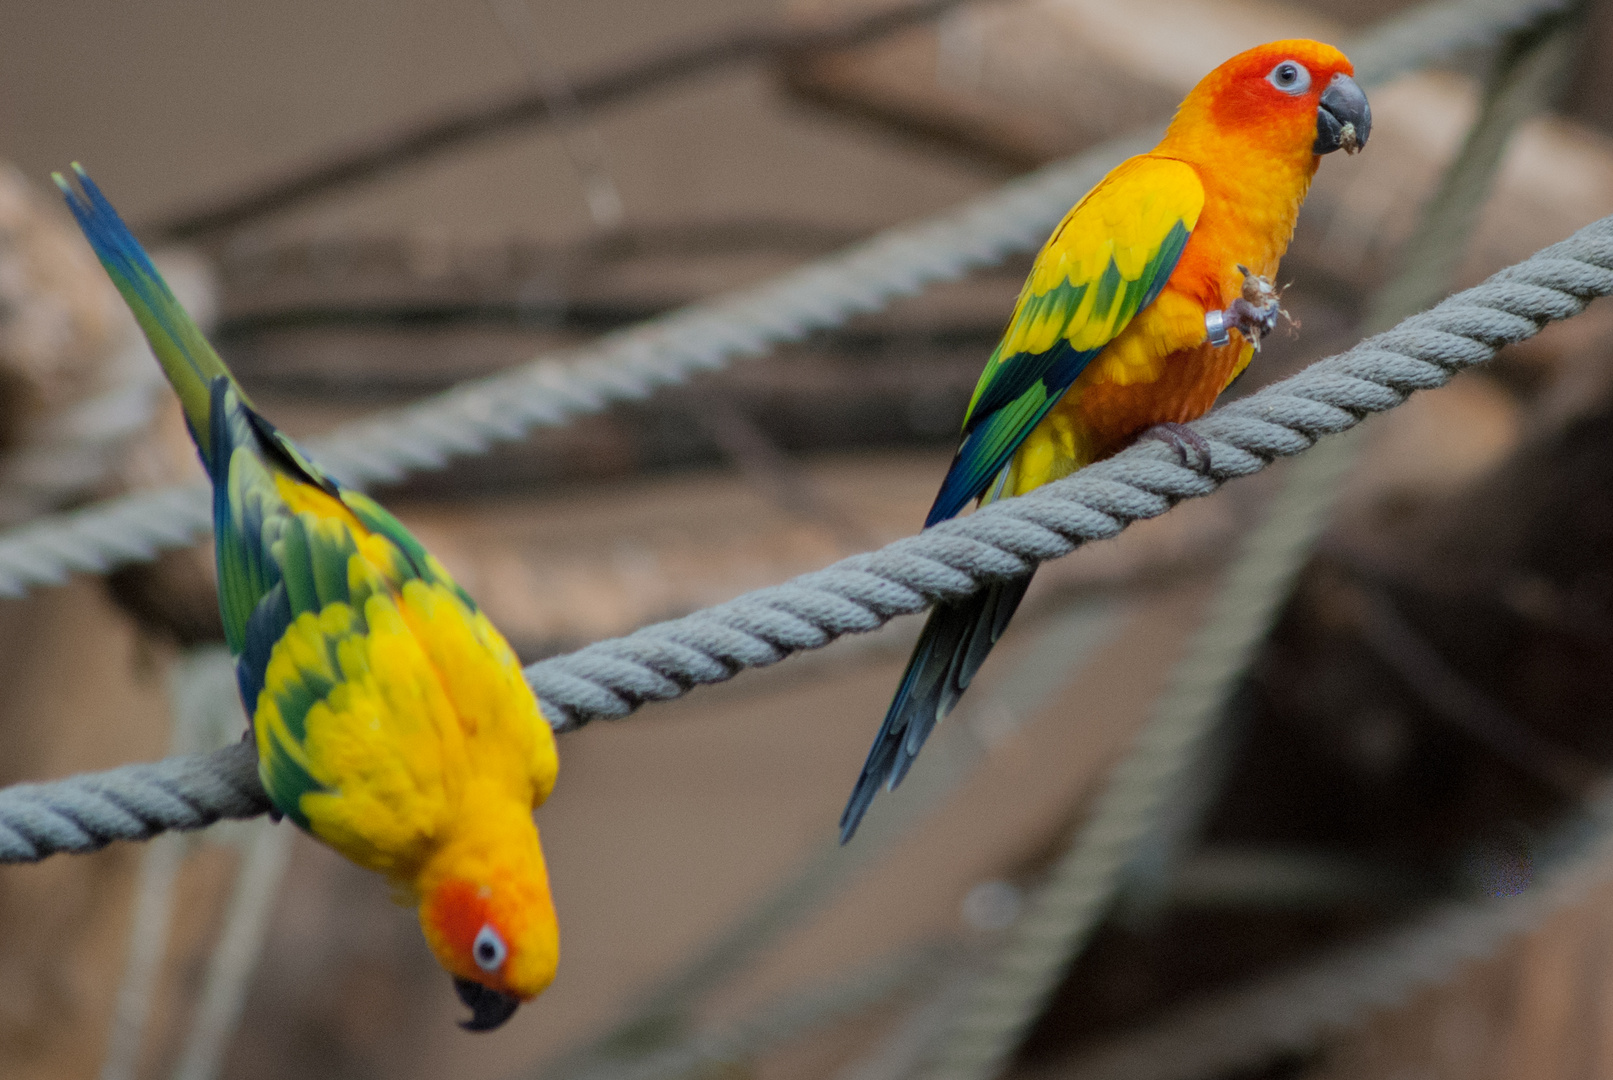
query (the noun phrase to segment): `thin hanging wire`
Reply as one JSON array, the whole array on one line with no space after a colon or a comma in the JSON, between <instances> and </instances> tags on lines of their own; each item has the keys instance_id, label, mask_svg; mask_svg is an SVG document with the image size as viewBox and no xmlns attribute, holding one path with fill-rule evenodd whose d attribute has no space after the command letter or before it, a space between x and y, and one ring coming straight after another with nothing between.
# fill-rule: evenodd
<instances>
[{"instance_id":1,"label":"thin hanging wire","mask_svg":"<svg viewBox=\"0 0 1613 1080\"><path fill-rule=\"evenodd\" d=\"M528 0L484 0L533 85L542 96L567 157L578 180L592 220L600 230L610 232L622 227L626 218L624 201L608 166L605 146L598 130L579 103L571 83L533 16Z\"/></svg>"}]
</instances>

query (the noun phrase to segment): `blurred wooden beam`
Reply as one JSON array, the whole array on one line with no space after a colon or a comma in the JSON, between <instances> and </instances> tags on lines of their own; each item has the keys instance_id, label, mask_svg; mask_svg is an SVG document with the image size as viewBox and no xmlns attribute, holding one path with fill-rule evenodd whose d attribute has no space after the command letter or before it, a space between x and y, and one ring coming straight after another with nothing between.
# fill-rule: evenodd
<instances>
[{"instance_id":1,"label":"blurred wooden beam","mask_svg":"<svg viewBox=\"0 0 1613 1080\"><path fill-rule=\"evenodd\" d=\"M1349 42L1347 29L1317 14L1261 0L1136 0L1121 6L1102 0L974 0L929 23L853 47L796 54L779 69L784 85L800 97L911 136L945 140L960 153L1015 169L1051 161L1138 127L1166 122L1175 104L1214 63L1254 44L1283 36ZM1356 159L1324 164L1310 196L1289 263L1356 292L1381 283L1448 159L1454 154L1478 105L1474 85L1459 76L1425 71L1371 89L1374 118L1371 146ZM1613 211L1613 140L1580 124L1547 118L1528 124L1516 135L1463 265L1462 283L1469 283ZM794 0L792 11L815 18L850 18L881 0Z\"/></svg>"},{"instance_id":2,"label":"blurred wooden beam","mask_svg":"<svg viewBox=\"0 0 1613 1080\"><path fill-rule=\"evenodd\" d=\"M396 131L374 135L357 146L335 152L240 193L174 215L143 230L154 237L171 241L196 241L284 211L303 202L461 148L475 141L518 128L532 128L551 121L548 92L524 87L509 96L419 122ZM914 0L883 6L842 21L794 21L776 25L743 27L709 38L677 45L574 80L571 88L574 105L584 111L611 106L709 72L737 64L784 57L800 51L848 47L936 17L961 0Z\"/></svg>"},{"instance_id":3,"label":"blurred wooden beam","mask_svg":"<svg viewBox=\"0 0 1613 1080\"><path fill-rule=\"evenodd\" d=\"M796 94L852 115L878 119L901 132L950 138L961 149L1015 168L1044 163L1152 123L1164 123L1184 93L1218 59L1277 36L1339 38L1338 28L1323 18L1294 9L1236 0L1144 0L1119 6L1102 0L973 0L930 22L853 46L796 52L780 68L785 85ZM789 9L802 19L850 19L889 0L793 0Z\"/></svg>"}]
</instances>

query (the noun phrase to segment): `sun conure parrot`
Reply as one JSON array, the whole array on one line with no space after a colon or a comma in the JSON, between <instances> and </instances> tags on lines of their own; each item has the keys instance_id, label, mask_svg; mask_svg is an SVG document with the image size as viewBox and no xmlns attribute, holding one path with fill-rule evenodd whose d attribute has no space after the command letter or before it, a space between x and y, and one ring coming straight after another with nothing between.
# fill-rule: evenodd
<instances>
[{"instance_id":1,"label":"sun conure parrot","mask_svg":"<svg viewBox=\"0 0 1613 1080\"><path fill-rule=\"evenodd\" d=\"M462 1025L474 1031L495 1028L552 981L558 960L558 930L533 810L550 795L558 771L554 739L506 641L439 563L397 520L369 497L338 485L259 413L177 300L108 201L75 163L82 195L56 174L73 214L132 311L181 400L189 428L211 481L220 606L240 690L255 735L261 781L277 811L358 864L383 874L417 907L425 938L474 1015Z\"/></svg>"},{"instance_id":2,"label":"sun conure parrot","mask_svg":"<svg viewBox=\"0 0 1613 1080\"><path fill-rule=\"evenodd\" d=\"M1321 156L1341 148L1353 153L1368 140L1371 112L1347 58L1327 44L1287 39L1250 49L1221 64L1188 93L1158 146L1117 166L1067 213L1035 260L1006 331L978 382L965 416L959 448L926 520L926 527L953 517L969 505L1024 493L1116 452L1152 428L1182 452L1203 440L1179 425L1201 416L1245 367L1281 311L1270 284ZM964 599L939 604L929 617L840 821L842 843L852 836L881 784L892 789L901 781L931 730L954 706L1013 615L1030 582L1029 575L990 586Z\"/></svg>"}]
</instances>

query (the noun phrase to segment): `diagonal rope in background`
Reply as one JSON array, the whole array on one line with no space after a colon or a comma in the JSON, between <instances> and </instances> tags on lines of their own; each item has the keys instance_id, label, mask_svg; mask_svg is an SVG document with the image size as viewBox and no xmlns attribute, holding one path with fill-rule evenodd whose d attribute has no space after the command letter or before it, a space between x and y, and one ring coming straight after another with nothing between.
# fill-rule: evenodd
<instances>
[{"instance_id":1,"label":"diagonal rope in background","mask_svg":"<svg viewBox=\"0 0 1613 1080\"><path fill-rule=\"evenodd\" d=\"M1412 391L1442 386L1461 370L1488 361L1500 347L1532 338L1546 323L1575 316L1595 297L1613 294L1613 222L1610 216L1349 350L1220 408L1192 425L1212 446L1202 471L1180 464L1164 444L1145 442L1025 496L1001 502L780 585L757 590L720 605L532 665L526 674L553 724L565 730L599 718L623 718L648 701L669 699L850 634L873 631L897 615L919 612L939 600L962 597L988 582L1021 575L1036 563L1064 556L1088 540L1111 538L1135 521L1158 516L1183 499L1208 495L1229 479L1259 472L1275 459L1300 453L1325 434L1348 431L1368 415L1398 406ZM207 757L190 757L0 790L0 862L33 861L59 851L88 851L116 839L145 839L168 828L198 828L224 817L248 816L266 809L249 744L241 744Z\"/></svg>"},{"instance_id":2,"label":"diagonal rope in background","mask_svg":"<svg viewBox=\"0 0 1613 1080\"><path fill-rule=\"evenodd\" d=\"M932 220L889 230L838 255L813 263L756 287L684 309L602 339L599 343L465 384L414 405L346 426L308 446L314 457L345 482L361 485L398 480L412 472L441 468L451 460L635 399L744 358L755 358L942 283L1037 247L1071 204L1120 160L1149 146L1157 132L1124 137L1028 175ZM20 595L39 585L59 584L73 572L102 572L195 542L211 528L206 489L198 485L130 495L65 515L54 516L0 535L0 595ZM1362 83L1378 83L1449 57L1564 9L1566 0L1470 0L1434 4L1397 17L1352 46Z\"/></svg>"}]
</instances>

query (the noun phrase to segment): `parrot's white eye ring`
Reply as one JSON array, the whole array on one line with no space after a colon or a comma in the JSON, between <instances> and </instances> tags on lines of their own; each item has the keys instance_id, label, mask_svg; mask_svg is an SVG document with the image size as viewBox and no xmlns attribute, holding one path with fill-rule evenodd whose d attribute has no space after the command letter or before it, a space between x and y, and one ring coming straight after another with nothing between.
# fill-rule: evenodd
<instances>
[{"instance_id":1,"label":"parrot's white eye ring","mask_svg":"<svg viewBox=\"0 0 1613 1080\"><path fill-rule=\"evenodd\" d=\"M481 969L490 973L498 970L503 964L507 956L508 950L504 941L491 924L485 924L476 935L472 947L473 958Z\"/></svg>"},{"instance_id":2,"label":"parrot's white eye ring","mask_svg":"<svg viewBox=\"0 0 1613 1080\"><path fill-rule=\"evenodd\" d=\"M1311 86L1311 74L1304 66L1293 60L1284 60L1275 66L1266 78L1275 88L1291 96L1297 96L1306 92Z\"/></svg>"}]
</instances>

